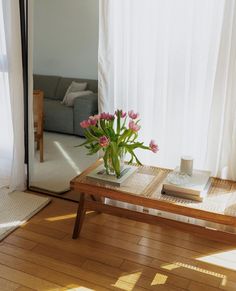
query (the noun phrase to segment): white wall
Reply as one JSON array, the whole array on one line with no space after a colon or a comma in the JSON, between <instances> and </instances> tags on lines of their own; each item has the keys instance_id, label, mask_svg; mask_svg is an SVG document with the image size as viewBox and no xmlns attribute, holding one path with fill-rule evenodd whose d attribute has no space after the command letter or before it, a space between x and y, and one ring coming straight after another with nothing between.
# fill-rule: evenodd
<instances>
[{"instance_id":1,"label":"white wall","mask_svg":"<svg viewBox=\"0 0 236 291\"><path fill-rule=\"evenodd\" d=\"M53 75L58 75L70 77L79 77L84 78L97 79L98 31L98 17L99 11L98 4L99 0L34 0L34 7L34 73Z\"/></svg>"}]
</instances>

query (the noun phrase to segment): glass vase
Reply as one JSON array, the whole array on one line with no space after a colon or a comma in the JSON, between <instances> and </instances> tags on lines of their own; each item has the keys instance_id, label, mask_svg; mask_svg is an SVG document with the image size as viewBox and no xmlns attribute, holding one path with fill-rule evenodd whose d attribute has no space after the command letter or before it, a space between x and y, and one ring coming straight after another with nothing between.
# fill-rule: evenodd
<instances>
[{"instance_id":1,"label":"glass vase","mask_svg":"<svg viewBox=\"0 0 236 291\"><path fill-rule=\"evenodd\" d=\"M124 159L125 159L125 155L123 151L122 152L121 151L117 157L119 165L119 170L114 168L111 155L108 156L107 161L107 166L105 160L104 162L104 166L108 175L116 176L118 179L120 176L120 175L124 168L125 164Z\"/></svg>"}]
</instances>

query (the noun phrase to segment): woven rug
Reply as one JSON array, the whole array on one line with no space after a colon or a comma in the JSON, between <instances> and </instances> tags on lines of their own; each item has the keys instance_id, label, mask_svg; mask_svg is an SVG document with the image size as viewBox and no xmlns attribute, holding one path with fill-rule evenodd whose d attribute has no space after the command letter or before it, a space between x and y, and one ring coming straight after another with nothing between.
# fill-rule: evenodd
<instances>
[{"instance_id":1,"label":"woven rug","mask_svg":"<svg viewBox=\"0 0 236 291\"><path fill-rule=\"evenodd\" d=\"M16 191L11 193L7 193L7 191L1 189L0 192L0 240L4 239L6 236L19 226L26 222L29 219L38 212L50 202L50 198L40 196L32 194L21 192Z\"/></svg>"}]
</instances>

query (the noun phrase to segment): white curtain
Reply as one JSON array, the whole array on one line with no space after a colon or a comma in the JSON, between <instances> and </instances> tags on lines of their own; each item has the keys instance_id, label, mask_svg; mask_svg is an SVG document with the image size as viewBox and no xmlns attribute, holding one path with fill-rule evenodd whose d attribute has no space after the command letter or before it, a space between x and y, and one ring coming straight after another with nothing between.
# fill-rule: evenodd
<instances>
[{"instance_id":1,"label":"white curtain","mask_svg":"<svg viewBox=\"0 0 236 291\"><path fill-rule=\"evenodd\" d=\"M99 99L100 111L113 111L117 108L137 110L141 115L141 124L140 139L148 143L153 137L158 143L161 151L156 155L141 150L138 154L143 163L166 167L174 167L179 164L180 155L190 155L194 157L194 168L206 168L212 170L212 174L221 176L224 171L224 177L236 178L236 146L235 73L235 0L100 0L99 57Z\"/></svg>"},{"instance_id":2,"label":"white curtain","mask_svg":"<svg viewBox=\"0 0 236 291\"><path fill-rule=\"evenodd\" d=\"M24 154L24 117L23 90L22 65L20 26L19 1L11 0L0 0L0 134L0 188L4 187L9 187L10 190L21 190L25 188L25 177Z\"/></svg>"},{"instance_id":3,"label":"white curtain","mask_svg":"<svg viewBox=\"0 0 236 291\"><path fill-rule=\"evenodd\" d=\"M207 166L212 170L213 174L219 177L236 180L236 5L235 0L225 0L224 18L222 26L220 47L218 57L218 63L215 78L213 95L211 107L211 112L208 133Z\"/></svg>"}]
</instances>

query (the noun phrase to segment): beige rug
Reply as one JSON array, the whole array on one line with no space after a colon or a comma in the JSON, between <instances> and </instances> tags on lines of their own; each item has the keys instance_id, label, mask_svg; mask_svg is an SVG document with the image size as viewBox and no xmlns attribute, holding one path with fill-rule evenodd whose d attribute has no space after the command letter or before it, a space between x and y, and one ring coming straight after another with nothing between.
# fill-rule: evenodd
<instances>
[{"instance_id":1,"label":"beige rug","mask_svg":"<svg viewBox=\"0 0 236 291\"><path fill-rule=\"evenodd\" d=\"M31 171L30 186L51 192L59 194L63 194L71 188L69 184L71 179L79 174L95 161L98 157L96 155L92 156L88 156L86 148L82 147L74 147L86 141L84 139L71 135L60 134L56 133L44 132L44 162L42 163L39 162L39 155L38 150L36 153L33 168Z\"/></svg>"},{"instance_id":2,"label":"beige rug","mask_svg":"<svg viewBox=\"0 0 236 291\"><path fill-rule=\"evenodd\" d=\"M30 218L38 212L50 202L50 198L40 196L23 192L16 191L11 193L7 193L7 191L0 189L0 240L4 239L6 236L19 226L26 222Z\"/></svg>"}]
</instances>

